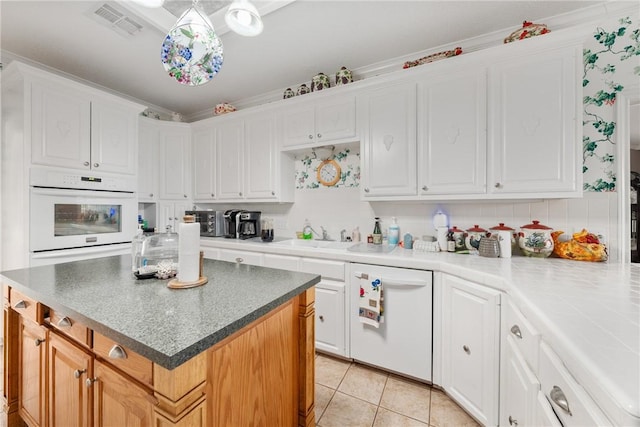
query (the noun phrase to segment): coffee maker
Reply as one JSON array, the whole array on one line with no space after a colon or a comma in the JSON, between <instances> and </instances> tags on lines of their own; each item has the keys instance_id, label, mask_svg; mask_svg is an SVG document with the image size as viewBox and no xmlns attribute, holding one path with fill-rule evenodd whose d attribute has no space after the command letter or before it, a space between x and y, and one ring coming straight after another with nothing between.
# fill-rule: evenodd
<instances>
[{"instance_id":1,"label":"coffee maker","mask_svg":"<svg viewBox=\"0 0 640 427\"><path fill-rule=\"evenodd\" d=\"M226 210L223 216L224 220L224 236L227 238L238 238L238 221L239 217L238 214L244 211L240 210Z\"/></svg>"},{"instance_id":2,"label":"coffee maker","mask_svg":"<svg viewBox=\"0 0 640 427\"><path fill-rule=\"evenodd\" d=\"M247 239L260 236L261 230L261 221L260 223L261 211L241 211L238 215L238 237L241 239Z\"/></svg>"}]
</instances>

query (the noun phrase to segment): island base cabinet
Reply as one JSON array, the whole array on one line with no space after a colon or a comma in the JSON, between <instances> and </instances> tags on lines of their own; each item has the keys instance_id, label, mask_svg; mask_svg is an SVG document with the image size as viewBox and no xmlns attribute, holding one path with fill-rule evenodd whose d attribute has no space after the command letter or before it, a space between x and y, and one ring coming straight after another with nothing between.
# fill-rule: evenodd
<instances>
[{"instance_id":1,"label":"island base cabinet","mask_svg":"<svg viewBox=\"0 0 640 427\"><path fill-rule=\"evenodd\" d=\"M18 372L19 382L18 399L19 413L22 418L30 427L46 426L46 374L47 346L48 332L46 328L20 316L19 321L19 357Z\"/></svg>"}]
</instances>

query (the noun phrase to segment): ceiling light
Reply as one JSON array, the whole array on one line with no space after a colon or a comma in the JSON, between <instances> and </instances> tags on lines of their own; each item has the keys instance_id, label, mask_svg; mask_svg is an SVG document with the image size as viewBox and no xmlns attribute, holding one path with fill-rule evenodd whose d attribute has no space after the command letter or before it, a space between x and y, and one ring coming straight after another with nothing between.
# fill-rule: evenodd
<instances>
[{"instance_id":1,"label":"ceiling light","mask_svg":"<svg viewBox=\"0 0 640 427\"><path fill-rule=\"evenodd\" d=\"M145 7L152 8L157 8L161 7L164 3L164 0L133 0L133 2L137 3Z\"/></svg>"},{"instance_id":2,"label":"ceiling light","mask_svg":"<svg viewBox=\"0 0 640 427\"><path fill-rule=\"evenodd\" d=\"M255 36L261 33L263 29L263 24L259 14L254 5L247 0L235 0L230 6L225 15L225 21L231 30L243 36Z\"/></svg>"},{"instance_id":3,"label":"ceiling light","mask_svg":"<svg viewBox=\"0 0 640 427\"><path fill-rule=\"evenodd\" d=\"M191 86L197 86L208 82L219 72L223 62L223 46L221 40L215 33L211 22L205 14L200 11L197 4L199 0L194 0L191 8L184 12L166 36L162 45L161 57L165 70L180 83Z\"/></svg>"}]
</instances>

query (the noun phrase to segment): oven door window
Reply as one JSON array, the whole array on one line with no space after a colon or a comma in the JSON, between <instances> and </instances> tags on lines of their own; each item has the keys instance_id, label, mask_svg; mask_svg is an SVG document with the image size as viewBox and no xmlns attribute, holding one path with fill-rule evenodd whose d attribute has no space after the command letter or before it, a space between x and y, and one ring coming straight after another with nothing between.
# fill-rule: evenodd
<instances>
[{"instance_id":1,"label":"oven door window","mask_svg":"<svg viewBox=\"0 0 640 427\"><path fill-rule=\"evenodd\" d=\"M115 204L54 204L54 236L71 236L91 234L97 234L118 233L122 231L122 206Z\"/></svg>"}]
</instances>

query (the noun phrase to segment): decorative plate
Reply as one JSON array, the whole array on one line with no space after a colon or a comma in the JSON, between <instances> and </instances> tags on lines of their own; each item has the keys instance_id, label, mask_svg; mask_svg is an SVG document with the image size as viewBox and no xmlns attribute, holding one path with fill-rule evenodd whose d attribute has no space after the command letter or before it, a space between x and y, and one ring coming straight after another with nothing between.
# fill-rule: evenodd
<instances>
[{"instance_id":1,"label":"decorative plate","mask_svg":"<svg viewBox=\"0 0 640 427\"><path fill-rule=\"evenodd\" d=\"M463 52L461 47L456 47L455 49L441 52L426 56L414 61L408 61L404 63L403 67L404 69L428 63L447 58L459 55Z\"/></svg>"},{"instance_id":2,"label":"decorative plate","mask_svg":"<svg viewBox=\"0 0 640 427\"><path fill-rule=\"evenodd\" d=\"M519 29L513 32L507 37L504 40L504 44L509 43L514 41L532 37L544 34L550 32L546 25L542 24L535 24L528 21L524 21L521 29Z\"/></svg>"}]
</instances>

